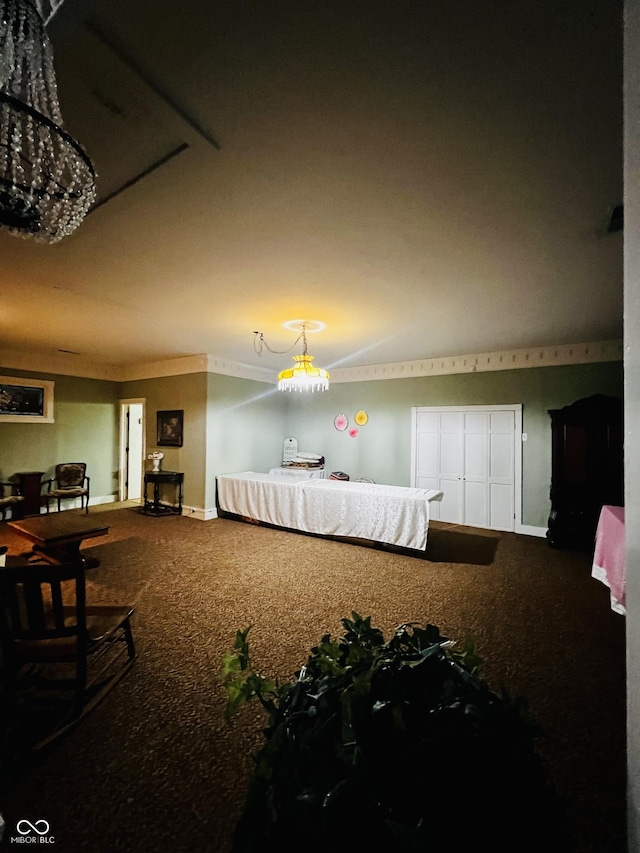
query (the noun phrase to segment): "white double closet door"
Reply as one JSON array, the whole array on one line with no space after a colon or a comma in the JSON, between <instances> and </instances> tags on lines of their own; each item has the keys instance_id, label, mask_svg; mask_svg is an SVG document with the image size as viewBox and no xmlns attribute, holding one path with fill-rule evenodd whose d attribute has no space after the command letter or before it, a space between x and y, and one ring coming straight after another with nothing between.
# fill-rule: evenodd
<instances>
[{"instance_id":1,"label":"white double closet door","mask_svg":"<svg viewBox=\"0 0 640 853\"><path fill-rule=\"evenodd\" d=\"M434 489L443 491L443 501L430 503L430 517L448 522L507 531L513 531L521 520L521 465L522 405L490 406L412 408L412 485L419 488Z\"/></svg>"}]
</instances>

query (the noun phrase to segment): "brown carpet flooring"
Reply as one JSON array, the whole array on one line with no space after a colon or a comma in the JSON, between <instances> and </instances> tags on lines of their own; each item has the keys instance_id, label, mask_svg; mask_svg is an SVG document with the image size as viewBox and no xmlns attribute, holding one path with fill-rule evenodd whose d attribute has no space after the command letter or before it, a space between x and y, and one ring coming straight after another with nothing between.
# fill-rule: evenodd
<instances>
[{"instance_id":1,"label":"brown carpet flooring","mask_svg":"<svg viewBox=\"0 0 640 853\"><path fill-rule=\"evenodd\" d=\"M590 577L590 554L550 550L543 539L432 524L427 554L419 557L311 537L225 519L203 523L185 517L147 518L134 508L109 510L109 536L85 543L102 565L88 573L88 595L93 602L136 601L133 625L139 660L115 689L67 736L31 766L27 761L2 798L6 850L18 820L47 820L57 853L156 853L223 853L228 850L251 768L251 754L262 742L263 717L257 708L247 707L231 725L222 720L225 697L218 678L222 655L232 647L236 630L251 625L253 661L267 675L290 679L323 633L341 634L341 619L356 610L386 632L403 621L432 622L451 638L473 637L485 662L483 675L492 687L525 697L547 735L538 745L574 828L577 853L625 853L625 619L610 610L607 588ZM0 542L19 554L26 542L0 523ZM460 801L471 795L460 778Z\"/></svg>"}]
</instances>

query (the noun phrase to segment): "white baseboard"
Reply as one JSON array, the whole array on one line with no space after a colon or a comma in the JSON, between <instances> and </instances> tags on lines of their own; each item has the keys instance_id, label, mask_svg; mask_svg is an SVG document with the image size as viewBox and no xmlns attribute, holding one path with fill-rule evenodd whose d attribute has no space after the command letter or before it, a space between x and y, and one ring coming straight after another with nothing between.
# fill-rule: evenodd
<instances>
[{"instance_id":1,"label":"white baseboard","mask_svg":"<svg viewBox=\"0 0 640 853\"><path fill-rule=\"evenodd\" d=\"M114 494L102 496L90 497L89 506L111 503L119 500ZM67 498L62 499L61 508L64 509L72 509L81 508L81 498L76 498L72 499ZM47 505L46 500L41 507L40 514L47 514ZM57 501L51 501L50 509L57 511ZM47 495L44 492L43 498Z\"/></svg>"},{"instance_id":2,"label":"white baseboard","mask_svg":"<svg viewBox=\"0 0 640 853\"><path fill-rule=\"evenodd\" d=\"M183 506L182 515L201 521L207 521L218 517L216 508L209 509L187 506Z\"/></svg>"},{"instance_id":3,"label":"white baseboard","mask_svg":"<svg viewBox=\"0 0 640 853\"><path fill-rule=\"evenodd\" d=\"M514 532L520 534L533 536L541 538L546 538L547 529L543 527L539 527L528 525L517 524Z\"/></svg>"},{"instance_id":4,"label":"white baseboard","mask_svg":"<svg viewBox=\"0 0 640 853\"><path fill-rule=\"evenodd\" d=\"M112 495L94 497L90 497L89 505L97 505L115 502L118 500L117 496L112 494Z\"/></svg>"}]
</instances>

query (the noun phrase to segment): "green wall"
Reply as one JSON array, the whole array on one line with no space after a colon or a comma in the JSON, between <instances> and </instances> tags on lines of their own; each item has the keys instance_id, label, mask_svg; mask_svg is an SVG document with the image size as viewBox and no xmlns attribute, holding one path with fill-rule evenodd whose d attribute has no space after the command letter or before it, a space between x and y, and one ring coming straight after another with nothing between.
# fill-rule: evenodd
<instances>
[{"instance_id":1,"label":"green wall","mask_svg":"<svg viewBox=\"0 0 640 853\"><path fill-rule=\"evenodd\" d=\"M617 362L404 379L332 384L328 392L306 396L294 394L289 396L288 434L298 439L298 449L325 454L327 468L346 471L352 478L369 477L377 482L401 485L410 485L411 431L411 407L505 404L523 404L523 430L529 438L523 445L523 524L546 528L549 506L549 490L551 471L551 450L549 409L567 405L582 397L600 393L623 396L623 363ZM369 414L369 422L360 429L356 439L333 428L335 414L344 413L354 426L353 417L360 408Z\"/></svg>"},{"instance_id":2,"label":"green wall","mask_svg":"<svg viewBox=\"0 0 640 853\"><path fill-rule=\"evenodd\" d=\"M215 478L217 474L246 470L266 470L280 463L287 422L286 402L272 385L215 374L197 373L119 383L1 368L2 375L54 380L54 424L0 423L0 478L5 480L19 471L38 470L51 477L56 463L66 461L86 461L93 497L117 497L119 458L119 399L145 398L145 455L156 449L156 414L158 410L179 409L184 410L184 439L182 448L164 447L163 469L184 471L184 503L199 508L215 508Z\"/></svg>"},{"instance_id":3,"label":"green wall","mask_svg":"<svg viewBox=\"0 0 640 853\"><path fill-rule=\"evenodd\" d=\"M117 496L119 399L146 398L146 454L156 448L156 411L166 409L184 409L184 443L182 448L164 447L163 469L185 472L184 504L209 510L215 507L215 476L245 470L265 471L281 462L284 437L296 437L299 450L323 453L329 470L344 470L353 478L367 476L381 483L410 484L411 407L493 404L523 404L523 430L529 437L523 445L523 524L546 528L549 505L550 466L550 422L547 409L561 407L596 392L623 396L622 362L391 380L332 384L328 392L306 396L277 393L274 385L210 373L198 373L120 383L1 369L5 375L55 380L55 424L0 424L0 478L5 479L19 471L40 470L50 477L57 462L87 461L93 497ZM369 414L369 421L354 438L333 428L334 415L344 412L352 424L355 412L361 408Z\"/></svg>"},{"instance_id":4,"label":"green wall","mask_svg":"<svg viewBox=\"0 0 640 853\"><path fill-rule=\"evenodd\" d=\"M158 410L184 409L184 440L182 448L162 447L165 457L162 462L162 469L184 471L184 503L197 508L210 509L215 508L215 478L217 474L251 470L265 470L281 463L282 443L286 428L286 407L272 385L211 373L191 374L125 382L118 387L121 399L146 398L146 454L156 449L156 414Z\"/></svg>"},{"instance_id":5,"label":"green wall","mask_svg":"<svg viewBox=\"0 0 640 853\"><path fill-rule=\"evenodd\" d=\"M0 367L1 375L54 381L54 423L0 423L0 478L5 481L19 471L42 471L45 478L54 476L55 465L64 462L86 461L92 498L109 497L117 493L118 455L118 437L117 414L118 384L114 382L12 370Z\"/></svg>"},{"instance_id":6,"label":"green wall","mask_svg":"<svg viewBox=\"0 0 640 853\"><path fill-rule=\"evenodd\" d=\"M125 382L119 385L119 399L145 398L145 455L159 448L165 455L161 465L163 470L184 472L184 503L196 507L205 507L206 464L207 374L203 373L189 374ZM156 441L157 410L184 410L183 447L158 447ZM150 470L153 463L149 462L144 466Z\"/></svg>"},{"instance_id":7,"label":"green wall","mask_svg":"<svg viewBox=\"0 0 640 853\"><path fill-rule=\"evenodd\" d=\"M217 474L232 473L249 470L267 471L272 467L280 465L282 458L283 441L287 434L287 410L286 403L274 385L215 374L208 374L207 425L207 490L205 507L210 508L215 507L215 478Z\"/></svg>"}]
</instances>

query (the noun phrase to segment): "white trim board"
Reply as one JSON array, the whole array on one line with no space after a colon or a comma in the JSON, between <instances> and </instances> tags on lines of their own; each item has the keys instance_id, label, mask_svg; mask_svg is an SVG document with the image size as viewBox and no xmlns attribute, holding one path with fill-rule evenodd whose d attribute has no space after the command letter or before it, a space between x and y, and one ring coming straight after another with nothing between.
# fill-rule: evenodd
<instances>
[{"instance_id":1,"label":"white trim board","mask_svg":"<svg viewBox=\"0 0 640 853\"><path fill-rule=\"evenodd\" d=\"M547 528L528 525L516 524L514 532L518 534L527 535L536 537L541 538L546 538Z\"/></svg>"},{"instance_id":2,"label":"white trim board","mask_svg":"<svg viewBox=\"0 0 640 853\"><path fill-rule=\"evenodd\" d=\"M453 356L427 357L410 361L369 365L349 368L333 368L329 365L332 383L412 378L426 376L482 372L616 361L623 361L623 345L621 340L554 345ZM0 349L0 365L7 369L75 376L119 382L205 372L215 373L277 385L277 371L234 361L210 354L201 354L149 363L125 365L93 364L71 356L16 352Z\"/></svg>"},{"instance_id":3,"label":"white trim board","mask_svg":"<svg viewBox=\"0 0 640 853\"><path fill-rule=\"evenodd\" d=\"M331 382L346 382L415 378L413 377L485 372L613 361L623 361L622 341L602 341L598 342L508 350L466 355L428 358L410 361L350 368L336 368L331 371Z\"/></svg>"},{"instance_id":4,"label":"white trim board","mask_svg":"<svg viewBox=\"0 0 640 853\"><path fill-rule=\"evenodd\" d=\"M207 521L218 517L217 509L215 507L209 509L196 507L184 506L183 504L182 515L200 521Z\"/></svg>"},{"instance_id":5,"label":"white trim board","mask_svg":"<svg viewBox=\"0 0 640 853\"><path fill-rule=\"evenodd\" d=\"M89 507L106 504L114 502L118 502L118 496L114 494L101 496L90 496L89 503ZM75 498L62 498L61 511L81 508L81 497ZM51 505L50 514L54 514L58 512L56 503L52 500ZM40 514L47 514L46 502L40 508ZM41 497L46 497L46 491Z\"/></svg>"}]
</instances>

